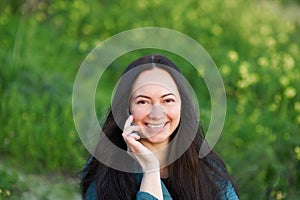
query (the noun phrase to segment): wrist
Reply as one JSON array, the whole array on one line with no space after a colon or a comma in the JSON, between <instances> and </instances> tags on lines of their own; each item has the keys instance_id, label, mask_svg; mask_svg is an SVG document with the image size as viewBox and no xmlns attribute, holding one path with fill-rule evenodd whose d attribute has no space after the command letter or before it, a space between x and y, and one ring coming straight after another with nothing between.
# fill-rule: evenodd
<instances>
[{"instance_id":1,"label":"wrist","mask_svg":"<svg viewBox=\"0 0 300 200\"><path fill-rule=\"evenodd\" d=\"M144 174L148 174L160 172L160 165L158 161L154 161L150 163L145 165L143 168L143 172Z\"/></svg>"}]
</instances>

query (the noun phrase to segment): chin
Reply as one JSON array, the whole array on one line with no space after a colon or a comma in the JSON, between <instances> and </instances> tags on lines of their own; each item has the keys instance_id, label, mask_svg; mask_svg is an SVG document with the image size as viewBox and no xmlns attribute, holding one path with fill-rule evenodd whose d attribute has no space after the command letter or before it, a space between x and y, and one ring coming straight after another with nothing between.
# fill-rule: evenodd
<instances>
[{"instance_id":1,"label":"chin","mask_svg":"<svg viewBox=\"0 0 300 200\"><path fill-rule=\"evenodd\" d=\"M147 143L150 143L152 145L157 145L168 144L169 142L169 140L170 136L162 135L157 134L157 135L152 136L152 137L142 139Z\"/></svg>"}]
</instances>

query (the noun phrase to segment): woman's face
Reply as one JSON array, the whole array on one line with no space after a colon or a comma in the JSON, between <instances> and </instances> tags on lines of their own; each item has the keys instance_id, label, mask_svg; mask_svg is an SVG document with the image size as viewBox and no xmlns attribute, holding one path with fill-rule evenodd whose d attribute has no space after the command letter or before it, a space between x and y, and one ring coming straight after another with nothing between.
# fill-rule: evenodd
<instances>
[{"instance_id":1,"label":"woman's face","mask_svg":"<svg viewBox=\"0 0 300 200\"><path fill-rule=\"evenodd\" d=\"M171 135L177 127L180 121L181 101L179 93L176 85L170 74L166 71L158 68L142 72L134 83L130 101L130 111L133 116L134 124L141 127L141 131L139 133L141 137L141 142L148 147L156 145L165 146L169 141Z\"/></svg>"}]
</instances>

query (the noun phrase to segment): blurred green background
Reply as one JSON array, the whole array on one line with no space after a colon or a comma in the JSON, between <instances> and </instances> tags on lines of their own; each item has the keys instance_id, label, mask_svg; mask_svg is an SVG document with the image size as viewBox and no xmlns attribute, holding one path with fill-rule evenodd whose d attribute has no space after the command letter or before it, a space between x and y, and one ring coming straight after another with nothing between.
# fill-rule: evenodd
<instances>
[{"instance_id":1,"label":"blurred green background","mask_svg":"<svg viewBox=\"0 0 300 200\"><path fill-rule=\"evenodd\" d=\"M126 0L112 1L104 0L100 1L84 0L67 1L51 0L1 0L0 5L0 167L0 199L79 199L79 172L82 168L88 155L77 134L72 115L72 89L76 74L82 61L97 44L115 34L133 28L148 26L163 27L182 32L199 42L211 56L217 65L222 75L226 89L227 99L227 115L223 132L215 148L225 161L231 174L239 187L241 199L299 199L300 195L300 68L300 0L263 0L238 0L188 1L176 0L170 1L156 0L148 1L144 0L136 1ZM110 93L121 67L125 67L136 54L125 55L114 62L106 73L96 96L96 105L100 117L110 101ZM201 114L204 127L208 126L210 114L210 99L199 78L201 78L186 66L183 70L187 79L196 87L200 85ZM155 50L148 49L137 54L160 52Z\"/></svg>"}]
</instances>

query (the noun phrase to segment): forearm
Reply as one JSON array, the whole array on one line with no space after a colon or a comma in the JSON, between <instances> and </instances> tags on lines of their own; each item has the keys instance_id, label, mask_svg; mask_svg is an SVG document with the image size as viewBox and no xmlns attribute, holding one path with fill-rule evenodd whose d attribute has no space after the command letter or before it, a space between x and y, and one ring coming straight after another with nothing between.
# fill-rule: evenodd
<instances>
[{"instance_id":1,"label":"forearm","mask_svg":"<svg viewBox=\"0 0 300 200\"><path fill-rule=\"evenodd\" d=\"M160 177L160 173L159 168L157 171L151 172L147 172L143 174L142 183L141 181L140 191L149 193L155 197L160 200L163 200L163 197Z\"/></svg>"}]
</instances>

